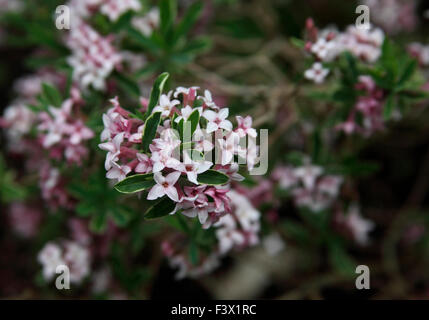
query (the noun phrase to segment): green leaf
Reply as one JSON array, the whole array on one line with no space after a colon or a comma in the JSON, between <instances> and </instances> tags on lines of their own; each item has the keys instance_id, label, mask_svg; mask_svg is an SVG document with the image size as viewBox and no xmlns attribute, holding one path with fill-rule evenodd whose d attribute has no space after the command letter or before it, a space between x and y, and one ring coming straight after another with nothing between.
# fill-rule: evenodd
<instances>
[{"instance_id":1,"label":"green leaf","mask_svg":"<svg viewBox=\"0 0 429 320\"><path fill-rule=\"evenodd\" d=\"M148 117L152 112L153 108L157 105L165 84L169 77L169 73L165 72L158 76L158 77L155 81L151 92L150 99L148 105L148 109L146 112L146 117Z\"/></svg>"},{"instance_id":2,"label":"green leaf","mask_svg":"<svg viewBox=\"0 0 429 320\"><path fill-rule=\"evenodd\" d=\"M126 226L131 219L131 213L127 210L125 208L119 207L114 207L116 208L112 208L110 212L113 219L118 226Z\"/></svg>"},{"instance_id":3,"label":"green leaf","mask_svg":"<svg viewBox=\"0 0 429 320\"><path fill-rule=\"evenodd\" d=\"M200 15L203 5L202 1L197 1L191 5L183 17L181 21L175 29L173 41L173 44L177 42L181 37L184 37L195 23Z\"/></svg>"},{"instance_id":4,"label":"green leaf","mask_svg":"<svg viewBox=\"0 0 429 320\"><path fill-rule=\"evenodd\" d=\"M151 39L146 37L140 33L140 32L129 26L128 25L127 31L128 35L141 47L149 52L153 54L157 54L159 52L160 48L160 47L157 42L156 42Z\"/></svg>"},{"instance_id":5,"label":"green leaf","mask_svg":"<svg viewBox=\"0 0 429 320\"><path fill-rule=\"evenodd\" d=\"M415 60L410 60L406 65L400 77L398 82L397 87L401 88L405 85L408 80L410 80L414 73L417 67L417 61Z\"/></svg>"},{"instance_id":6,"label":"green leaf","mask_svg":"<svg viewBox=\"0 0 429 320\"><path fill-rule=\"evenodd\" d=\"M161 30L161 31L164 36L168 36L167 35L173 26L176 18L177 12L177 5L176 0L161 0L161 2L159 6L160 10Z\"/></svg>"},{"instance_id":7,"label":"green leaf","mask_svg":"<svg viewBox=\"0 0 429 320\"><path fill-rule=\"evenodd\" d=\"M107 225L107 216L105 212L100 212L95 215L92 218L90 222L90 230L94 232L95 233L102 233L105 229Z\"/></svg>"},{"instance_id":8,"label":"green leaf","mask_svg":"<svg viewBox=\"0 0 429 320\"><path fill-rule=\"evenodd\" d=\"M155 112L146 120L144 128L142 135L142 146L144 151L147 152L149 151L149 146L152 142L155 137L161 118L161 112Z\"/></svg>"},{"instance_id":9,"label":"green leaf","mask_svg":"<svg viewBox=\"0 0 429 320\"><path fill-rule=\"evenodd\" d=\"M191 241L189 247L189 256L191 264L195 266L196 265L197 265L199 259L199 255L198 248L195 242L196 241Z\"/></svg>"},{"instance_id":10,"label":"green leaf","mask_svg":"<svg viewBox=\"0 0 429 320\"><path fill-rule=\"evenodd\" d=\"M199 38L189 41L185 47L179 53L186 54L190 55L189 54L193 55L204 52L210 48L212 43L210 39L207 37L199 37Z\"/></svg>"},{"instance_id":11,"label":"green leaf","mask_svg":"<svg viewBox=\"0 0 429 320\"><path fill-rule=\"evenodd\" d=\"M43 98L48 104L56 107L60 107L62 102L62 97L60 93L56 88L49 84L43 82L42 87L42 92Z\"/></svg>"},{"instance_id":12,"label":"green leaf","mask_svg":"<svg viewBox=\"0 0 429 320\"><path fill-rule=\"evenodd\" d=\"M115 73L114 76L115 79L118 83L121 88L125 91L131 95L135 97L140 97L140 89L136 81L120 73Z\"/></svg>"},{"instance_id":13,"label":"green leaf","mask_svg":"<svg viewBox=\"0 0 429 320\"><path fill-rule=\"evenodd\" d=\"M145 214L145 219L154 219L169 215L175 209L176 203L171 200L167 197L163 197L159 202L150 208L149 208Z\"/></svg>"},{"instance_id":14,"label":"green leaf","mask_svg":"<svg viewBox=\"0 0 429 320\"><path fill-rule=\"evenodd\" d=\"M383 112L383 116L384 120L389 120L394 108L394 96L392 93L387 99L385 104L384 107Z\"/></svg>"},{"instance_id":15,"label":"green leaf","mask_svg":"<svg viewBox=\"0 0 429 320\"><path fill-rule=\"evenodd\" d=\"M337 243L332 243L329 251L330 257L331 266L341 274L345 276L353 276L355 270L356 264L353 260L345 250L343 246Z\"/></svg>"},{"instance_id":16,"label":"green leaf","mask_svg":"<svg viewBox=\"0 0 429 320\"><path fill-rule=\"evenodd\" d=\"M152 187L156 184L153 178L153 174L137 174L126 178L115 185L114 187L118 192L127 194L132 193L140 192Z\"/></svg>"},{"instance_id":17,"label":"green leaf","mask_svg":"<svg viewBox=\"0 0 429 320\"><path fill-rule=\"evenodd\" d=\"M219 185L226 184L229 180L228 176L218 171L212 170L208 170L198 175L197 181L202 184L211 185Z\"/></svg>"},{"instance_id":18,"label":"green leaf","mask_svg":"<svg viewBox=\"0 0 429 320\"><path fill-rule=\"evenodd\" d=\"M199 123L200 118L200 114L198 110L194 110L189 117L187 121L191 123L191 138L192 136L197 128L197 127Z\"/></svg>"},{"instance_id":19,"label":"green leaf","mask_svg":"<svg viewBox=\"0 0 429 320\"><path fill-rule=\"evenodd\" d=\"M304 41L301 39L295 37L291 37L290 40L291 43L296 47L301 49L305 47L305 41Z\"/></svg>"}]
</instances>

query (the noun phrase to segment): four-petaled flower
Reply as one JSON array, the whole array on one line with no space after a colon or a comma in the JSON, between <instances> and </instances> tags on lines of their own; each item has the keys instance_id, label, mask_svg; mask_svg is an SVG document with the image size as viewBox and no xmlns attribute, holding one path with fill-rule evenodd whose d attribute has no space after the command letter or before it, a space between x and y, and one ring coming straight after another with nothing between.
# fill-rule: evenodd
<instances>
[{"instance_id":1,"label":"four-petaled flower","mask_svg":"<svg viewBox=\"0 0 429 320\"><path fill-rule=\"evenodd\" d=\"M149 200L154 200L163 196L166 195L173 201L178 202L179 198L177 190L175 186L174 186L182 173L176 171L169 174L165 177L160 173L158 172L154 174L154 179L156 183L149 192L147 198Z\"/></svg>"},{"instance_id":2,"label":"four-petaled flower","mask_svg":"<svg viewBox=\"0 0 429 320\"><path fill-rule=\"evenodd\" d=\"M180 104L180 101L176 99L170 101L170 97L168 95L162 94L159 100L159 105L158 105L154 108L152 112L161 112L161 116L164 117L169 117L173 110L176 105Z\"/></svg>"},{"instance_id":3,"label":"four-petaled flower","mask_svg":"<svg viewBox=\"0 0 429 320\"><path fill-rule=\"evenodd\" d=\"M232 131L232 124L229 120L225 120L228 118L229 113L229 109L227 108L222 108L217 114L216 112L212 110L208 110L204 111L203 116L205 118L208 120L207 129L207 133L210 133L215 131L219 129L224 129L228 131Z\"/></svg>"}]
</instances>

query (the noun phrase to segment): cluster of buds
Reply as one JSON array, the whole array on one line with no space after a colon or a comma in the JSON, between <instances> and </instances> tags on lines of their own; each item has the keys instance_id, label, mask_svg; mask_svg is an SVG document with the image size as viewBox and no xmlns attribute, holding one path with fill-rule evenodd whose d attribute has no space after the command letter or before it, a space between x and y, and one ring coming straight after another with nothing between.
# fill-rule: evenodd
<instances>
[{"instance_id":1,"label":"cluster of buds","mask_svg":"<svg viewBox=\"0 0 429 320\"><path fill-rule=\"evenodd\" d=\"M359 76L359 80L356 85L356 89L363 92L365 94L359 97L356 103L352 108L346 121L337 125L337 129L341 130L347 134L351 134L356 132L366 136L368 136L378 131L383 130L384 126L383 111L385 96L383 89L378 88L371 76ZM362 119L361 123L358 123L357 118L358 113Z\"/></svg>"},{"instance_id":2,"label":"cluster of buds","mask_svg":"<svg viewBox=\"0 0 429 320\"><path fill-rule=\"evenodd\" d=\"M43 112L39 114L40 123L38 126L40 140L43 147L49 151L51 159L61 159L64 157L70 163L75 163L80 164L88 152L86 147L83 142L94 137L93 131L85 126L84 122L73 112L73 108L77 109L79 105L74 97L64 101L60 108L50 107L48 112Z\"/></svg>"},{"instance_id":3,"label":"cluster of buds","mask_svg":"<svg viewBox=\"0 0 429 320\"><path fill-rule=\"evenodd\" d=\"M232 123L228 120L229 108L219 108L212 99L211 93L206 90L204 96L197 96L197 87L189 88L180 87L175 90L160 96L158 102L149 107L145 116L139 117L121 107L116 98L112 100L113 106L103 117L104 129L100 138L108 141L99 145L101 149L108 151L105 163L108 178L122 181L117 186L126 187L129 179L144 179L139 176L147 177L144 190L148 190L147 200L168 198L176 204L172 214L178 211L189 217L198 217L204 228L208 228L222 216L231 212L231 204L228 195L230 188L229 180L242 180L236 159L246 164L250 171L259 160L256 142L257 131L251 127L252 121L250 117L245 118L237 117L238 126L234 129ZM143 109L148 108L146 100L142 99ZM128 188L118 188L122 192L129 192Z\"/></svg>"},{"instance_id":4,"label":"cluster of buds","mask_svg":"<svg viewBox=\"0 0 429 320\"><path fill-rule=\"evenodd\" d=\"M81 245L71 241L63 241L59 243L50 242L45 245L38 255L38 261L43 265L42 273L45 280L50 281L57 273L57 268L61 266L66 266L70 272L70 282L78 284L88 276L90 272L90 254L88 249Z\"/></svg>"},{"instance_id":5,"label":"cluster of buds","mask_svg":"<svg viewBox=\"0 0 429 320\"><path fill-rule=\"evenodd\" d=\"M307 70L304 77L317 83L322 83L330 70L323 68L322 62L330 62L336 59L342 53L347 51L363 61L371 63L377 61L381 54L381 47L384 41L384 34L382 30L378 28L372 28L368 30L364 29L359 29L354 26L349 26L344 33L333 29L321 30L320 32L315 25L312 19L308 19L306 25L306 31L307 37L305 47L306 51L314 57L315 61L311 69Z\"/></svg>"},{"instance_id":6,"label":"cluster of buds","mask_svg":"<svg viewBox=\"0 0 429 320\"><path fill-rule=\"evenodd\" d=\"M332 205L333 201L337 199L343 180L343 178L339 176L325 174L322 167L307 163L300 167L278 167L273 173L273 178L278 184L280 188L290 191L294 199L295 204L299 207L306 207L314 212L318 212L326 209Z\"/></svg>"},{"instance_id":7,"label":"cluster of buds","mask_svg":"<svg viewBox=\"0 0 429 320\"><path fill-rule=\"evenodd\" d=\"M72 55L68 58L68 62L73 69L73 77L79 84L82 88L86 88L91 85L98 90L104 90L106 86L106 79L115 68L120 68L122 60L122 56L112 44L113 38L112 36L103 37L86 23L82 20L78 20L71 30L67 40L67 44L72 51Z\"/></svg>"}]
</instances>

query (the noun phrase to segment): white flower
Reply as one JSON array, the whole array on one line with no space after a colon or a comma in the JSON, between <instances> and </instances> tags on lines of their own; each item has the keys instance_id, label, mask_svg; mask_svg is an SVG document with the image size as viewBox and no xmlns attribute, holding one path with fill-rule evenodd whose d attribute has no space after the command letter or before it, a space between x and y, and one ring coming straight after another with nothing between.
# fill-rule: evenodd
<instances>
[{"instance_id":1,"label":"white flower","mask_svg":"<svg viewBox=\"0 0 429 320\"><path fill-rule=\"evenodd\" d=\"M211 135L206 133L206 131L201 129L202 128L197 128L194 133L193 138L194 145L194 149L201 152L206 152L211 151L214 147L213 143L210 141L212 141L212 137ZM210 140L206 139L209 138Z\"/></svg>"},{"instance_id":2,"label":"white flower","mask_svg":"<svg viewBox=\"0 0 429 320\"><path fill-rule=\"evenodd\" d=\"M80 144L83 140L87 140L93 138L94 134L93 131L88 128L84 125L82 121L79 120L73 125L68 126L68 134L70 134L70 143L74 145L76 145Z\"/></svg>"},{"instance_id":3,"label":"white flower","mask_svg":"<svg viewBox=\"0 0 429 320\"><path fill-rule=\"evenodd\" d=\"M176 171L169 174L164 178L161 173L158 172L154 174L154 179L157 184L151 189L147 197L148 200L154 200L163 196L166 195L172 200L179 203L179 198L177 190L174 185L180 177L181 173Z\"/></svg>"},{"instance_id":4,"label":"white flower","mask_svg":"<svg viewBox=\"0 0 429 320\"><path fill-rule=\"evenodd\" d=\"M203 116L205 118L208 120L207 129L207 133L210 133L215 131L219 129L224 129L228 131L232 131L232 124L229 120L225 120L228 118L229 113L229 109L227 108L222 108L217 114L215 111L209 110L204 111Z\"/></svg>"},{"instance_id":5,"label":"white flower","mask_svg":"<svg viewBox=\"0 0 429 320\"><path fill-rule=\"evenodd\" d=\"M198 108L194 109L188 105L187 106L181 109L180 112L181 115L176 118L175 121L177 123L179 123L183 118L185 122L186 121L188 120L190 115L195 111L193 110L198 110L201 115L202 108Z\"/></svg>"},{"instance_id":6,"label":"white flower","mask_svg":"<svg viewBox=\"0 0 429 320\"><path fill-rule=\"evenodd\" d=\"M42 264L43 268L42 272L45 279L48 280L52 279L55 274L56 274L56 270L57 266L65 264L62 258L62 250L57 244L51 243L47 243L42 250L38 253L38 261Z\"/></svg>"},{"instance_id":7,"label":"white flower","mask_svg":"<svg viewBox=\"0 0 429 320\"><path fill-rule=\"evenodd\" d=\"M100 12L108 16L111 21L116 21L121 15L130 10L137 11L141 10L141 3L137 0L107 0L100 8Z\"/></svg>"},{"instance_id":8,"label":"white flower","mask_svg":"<svg viewBox=\"0 0 429 320\"><path fill-rule=\"evenodd\" d=\"M148 37L152 34L154 29L155 29L159 26L160 22L160 18L159 9L157 8L153 8L143 17L134 17L132 20L132 25L137 29L144 35Z\"/></svg>"},{"instance_id":9,"label":"white flower","mask_svg":"<svg viewBox=\"0 0 429 320\"><path fill-rule=\"evenodd\" d=\"M361 245L367 245L369 240L368 233L374 229L375 225L371 220L365 219L360 215L360 211L357 205L352 205L346 217L346 223L352 231L355 241Z\"/></svg>"},{"instance_id":10,"label":"white flower","mask_svg":"<svg viewBox=\"0 0 429 320\"><path fill-rule=\"evenodd\" d=\"M245 238L242 232L237 229L236 223L232 215L228 214L220 218L220 220L214 225L216 226L221 225L222 227L216 230L216 236L219 242L219 251L221 254L225 254L236 246L238 247L242 246L245 242Z\"/></svg>"},{"instance_id":11,"label":"white flower","mask_svg":"<svg viewBox=\"0 0 429 320\"><path fill-rule=\"evenodd\" d=\"M206 161L193 161L186 151L185 153L184 151L184 161L181 165L179 170L185 173L186 173L187 177L189 181L195 184L199 184L197 180L198 174L202 173L208 170L213 165L212 162Z\"/></svg>"},{"instance_id":12,"label":"white flower","mask_svg":"<svg viewBox=\"0 0 429 320\"><path fill-rule=\"evenodd\" d=\"M248 135L253 138L257 138L257 131L253 128L252 127L252 117L248 116L244 118L240 116L236 116L238 127L236 131L241 138L246 136L247 135Z\"/></svg>"},{"instance_id":13,"label":"white flower","mask_svg":"<svg viewBox=\"0 0 429 320\"><path fill-rule=\"evenodd\" d=\"M237 181L242 181L245 179L242 175L238 173L239 169L239 165L236 163L234 162L229 165L223 167L217 168L216 169L217 171L222 172L230 177L232 180Z\"/></svg>"},{"instance_id":14,"label":"white flower","mask_svg":"<svg viewBox=\"0 0 429 320\"><path fill-rule=\"evenodd\" d=\"M180 95L189 95L191 89L195 91L196 92L199 88L198 86L194 86L190 88L181 87L177 87L175 91L173 96L176 98Z\"/></svg>"},{"instance_id":15,"label":"white flower","mask_svg":"<svg viewBox=\"0 0 429 320\"><path fill-rule=\"evenodd\" d=\"M159 105L158 105L153 109L152 113L157 112L161 112L161 116L163 117L167 117L171 115L172 110L176 105L180 104L180 101L175 99L175 100L170 101L170 99L167 95L163 94L161 96L159 100Z\"/></svg>"},{"instance_id":16,"label":"white flower","mask_svg":"<svg viewBox=\"0 0 429 320\"><path fill-rule=\"evenodd\" d=\"M118 183L119 182L125 179L127 175L127 174L131 172L131 168L127 165L119 165L115 162L112 162L112 165L110 169L106 174L106 177L109 179L117 179Z\"/></svg>"},{"instance_id":17,"label":"white flower","mask_svg":"<svg viewBox=\"0 0 429 320\"><path fill-rule=\"evenodd\" d=\"M106 156L105 163L105 170L109 170L116 161L118 161L118 156L120 155L120 151L121 145L124 139L124 133L123 132L115 136L115 138L111 141L105 143L99 144L99 148L108 152Z\"/></svg>"},{"instance_id":18,"label":"white flower","mask_svg":"<svg viewBox=\"0 0 429 320\"><path fill-rule=\"evenodd\" d=\"M331 61L335 58L336 54L337 45L335 41L328 41L324 38L319 38L316 43L314 43L311 47L311 52L317 56L320 60L325 61Z\"/></svg>"},{"instance_id":19,"label":"white flower","mask_svg":"<svg viewBox=\"0 0 429 320\"><path fill-rule=\"evenodd\" d=\"M218 143L221 151L221 164L224 166L230 163L233 159L235 154L239 153L240 149L239 143L239 139L238 134L232 132L226 139L218 139Z\"/></svg>"},{"instance_id":20,"label":"white flower","mask_svg":"<svg viewBox=\"0 0 429 320\"><path fill-rule=\"evenodd\" d=\"M153 166L153 172L158 172L162 171L165 167L175 169L179 168L181 164L179 160L173 157L168 153L164 151L161 151L157 152L153 152L152 155L151 159Z\"/></svg>"},{"instance_id":21,"label":"white flower","mask_svg":"<svg viewBox=\"0 0 429 320\"><path fill-rule=\"evenodd\" d=\"M325 69L321 63L317 62L313 64L312 68L305 71L305 78L306 78L313 81L318 84L323 83L324 80L329 73L329 69Z\"/></svg>"},{"instance_id":22,"label":"white flower","mask_svg":"<svg viewBox=\"0 0 429 320\"><path fill-rule=\"evenodd\" d=\"M316 180L323 172L323 170L321 167L317 166L309 165L310 164L294 169L294 172L295 176L301 179L306 189L312 190L314 188Z\"/></svg>"},{"instance_id":23,"label":"white flower","mask_svg":"<svg viewBox=\"0 0 429 320\"><path fill-rule=\"evenodd\" d=\"M150 159L146 154L138 153L137 152L136 156L139 162L135 169L135 172L140 173L147 173L151 171L152 169L152 163Z\"/></svg>"},{"instance_id":24,"label":"white flower","mask_svg":"<svg viewBox=\"0 0 429 320\"><path fill-rule=\"evenodd\" d=\"M210 91L209 90L205 90L204 92L204 96L198 96L198 99L202 99L204 102L205 106L206 106L212 109L219 110L219 108L212 99L212 96Z\"/></svg>"}]
</instances>

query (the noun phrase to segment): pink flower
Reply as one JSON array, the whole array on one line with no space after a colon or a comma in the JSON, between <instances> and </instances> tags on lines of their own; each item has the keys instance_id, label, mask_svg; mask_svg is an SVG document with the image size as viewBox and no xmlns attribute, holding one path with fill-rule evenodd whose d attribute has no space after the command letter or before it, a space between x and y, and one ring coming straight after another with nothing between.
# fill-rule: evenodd
<instances>
[{"instance_id":1,"label":"pink flower","mask_svg":"<svg viewBox=\"0 0 429 320\"><path fill-rule=\"evenodd\" d=\"M147 197L148 200L154 200L163 196L166 195L172 200L178 203L179 199L177 190L174 185L180 177L181 173L176 171L176 172L171 173L164 177L159 172L154 174L154 179L157 183L150 191Z\"/></svg>"},{"instance_id":2,"label":"pink flower","mask_svg":"<svg viewBox=\"0 0 429 320\"><path fill-rule=\"evenodd\" d=\"M228 131L232 131L232 123L228 120L226 120L228 116L229 112L229 108L222 108L217 114L215 111L209 110L204 111L203 116L205 118L208 120L207 129L207 133L210 133L215 131L219 129L224 129Z\"/></svg>"}]
</instances>

